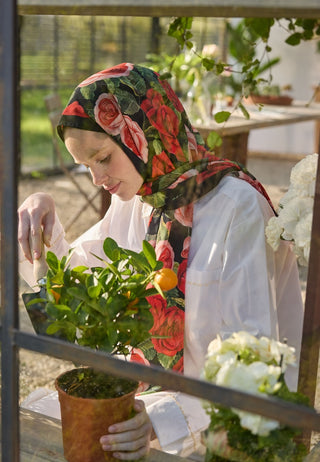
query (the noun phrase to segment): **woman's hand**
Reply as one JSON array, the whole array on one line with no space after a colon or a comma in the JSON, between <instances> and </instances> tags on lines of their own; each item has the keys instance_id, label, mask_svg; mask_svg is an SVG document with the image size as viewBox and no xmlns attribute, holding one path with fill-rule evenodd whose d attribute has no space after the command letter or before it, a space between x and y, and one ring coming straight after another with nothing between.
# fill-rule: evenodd
<instances>
[{"instance_id":1,"label":"woman's hand","mask_svg":"<svg viewBox=\"0 0 320 462\"><path fill-rule=\"evenodd\" d=\"M144 402L140 400L135 400L134 409L138 413L132 418L123 422L114 424L108 428L109 434L101 437L100 441L103 450L112 452L114 457L123 460L127 460L138 459L148 454L149 452L151 436L153 428L145 408Z\"/></svg>"},{"instance_id":2,"label":"woman's hand","mask_svg":"<svg viewBox=\"0 0 320 462\"><path fill-rule=\"evenodd\" d=\"M48 193L36 193L29 196L18 209L18 241L25 256L32 264L34 260L39 259L41 255L42 243L42 239L46 246L50 246L50 242L55 218L55 206L53 198Z\"/></svg>"}]
</instances>

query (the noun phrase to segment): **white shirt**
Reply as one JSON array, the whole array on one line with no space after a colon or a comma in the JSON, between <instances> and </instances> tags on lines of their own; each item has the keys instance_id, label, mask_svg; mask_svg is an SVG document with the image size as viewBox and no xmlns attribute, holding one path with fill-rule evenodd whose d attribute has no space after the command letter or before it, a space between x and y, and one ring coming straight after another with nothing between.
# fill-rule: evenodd
<instances>
[{"instance_id":1,"label":"white shirt","mask_svg":"<svg viewBox=\"0 0 320 462\"><path fill-rule=\"evenodd\" d=\"M303 309L297 264L289 243L282 241L278 251L274 252L265 240L265 226L273 213L265 198L245 181L227 175L217 187L195 203L192 232L186 280L185 309L185 345L184 356L185 374L198 378L203 367L208 344L219 334L224 338L236 331L244 330L258 336L263 335L281 340L287 339L289 345L295 347L299 359L302 331ZM102 242L108 236L114 238L120 246L140 252L152 207L141 202L138 196L124 203L114 196L106 216L71 245L77 249L72 259L72 265L97 263L91 252L103 257ZM178 393L162 393L157 396L146 397L147 408L163 450L184 455L196 449L199 442L199 431L207 427L208 420L198 400ZM63 229L57 217L50 249L60 256L67 253L69 246L64 239ZM21 274L31 287L34 283L31 264L25 260L20 266ZM287 380L289 387L295 389L297 382L297 371L288 371Z\"/></svg>"}]
</instances>

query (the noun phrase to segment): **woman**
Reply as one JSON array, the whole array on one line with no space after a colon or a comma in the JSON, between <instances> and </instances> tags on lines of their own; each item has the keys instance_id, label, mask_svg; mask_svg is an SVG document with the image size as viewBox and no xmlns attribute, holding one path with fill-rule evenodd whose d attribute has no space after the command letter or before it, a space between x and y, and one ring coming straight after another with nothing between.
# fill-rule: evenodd
<instances>
[{"instance_id":1,"label":"woman","mask_svg":"<svg viewBox=\"0 0 320 462\"><path fill-rule=\"evenodd\" d=\"M125 63L90 76L76 88L60 120L58 131L75 162L89 167L95 184L106 188L112 195L111 206L104 218L74 243L73 265L96 263L92 254L103 255L102 243L106 236L112 237L123 247L140 250L144 237L155 246L157 257L178 273L178 296L168 298L168 305L155 296L151 308L154 318L152 351L138 350L133 352L133 358L148 363L146 357L163 366L199 378L209 342L218 334L224 337L242 329L256 335L264 335L279 339L285 338L299 352L303 314L299 282L295 258L285 241L276 253L266 244L264 228L274 211L265 190L244 168L233 162L217 158L207 151L201 138L193 129L181 103L167 82L147 68ZM135 459L147 453L154 429L162 449L185 455L198 449L199 431L207 427L207 419L198 400L177 393L161 392L145 398L148 414L142 401L136 400L137 416L130 420L113 426L101 439L102 447L120 459ZM39 193L29 197L19 208L19 243L26 259L21 265L21 273L31 286L36 282L32 280L32 261L40 257L42 234L45 245L60 256L67 253L70 245L63 239L63 230L54 210L54 201L48 194ZM292 376L291 387L296 386L296 377ZM32 242L33 252L31 256L29 238Z\"/></svg>"}]
</instances>

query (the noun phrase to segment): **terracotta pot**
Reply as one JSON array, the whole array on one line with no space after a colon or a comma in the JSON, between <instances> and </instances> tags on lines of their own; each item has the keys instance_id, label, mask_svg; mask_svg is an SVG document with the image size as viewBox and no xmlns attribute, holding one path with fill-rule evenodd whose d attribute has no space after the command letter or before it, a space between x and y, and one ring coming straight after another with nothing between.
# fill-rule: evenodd
<instances>
[{"instance_id":1,"label":"terracotta pot","mask_svg":"<svg viewBox=\"0 0 320 462\"><path fill-rule=\"evenodd\" d=\"M107 430L111 424L122 421L127 420L132 414L136 388L132 391L119 397L105 399L83 398L72 396L67 393L59 386L59 382L65 375L73 372L73 370L62 374L56 379L55 384L58 394L61 411L64 456L68 462L118 462L118 459L112 458L112 453L103 451L99 442L101 436L108 433Z\"/></svg>"},{"instance_id":2,"label":"terracotta pot","mask_svg":"<svg viewBox=\"0 0 320 462\"><path fill-rule=\"evenodd\" d=\"M276 105L280 105L287 106L292 104L293 98L290 97L286 95L278 95L280 96L272 95L263 95L251 94L245 101L250 104L265 104Z\"/></svg>"}]
</instances>

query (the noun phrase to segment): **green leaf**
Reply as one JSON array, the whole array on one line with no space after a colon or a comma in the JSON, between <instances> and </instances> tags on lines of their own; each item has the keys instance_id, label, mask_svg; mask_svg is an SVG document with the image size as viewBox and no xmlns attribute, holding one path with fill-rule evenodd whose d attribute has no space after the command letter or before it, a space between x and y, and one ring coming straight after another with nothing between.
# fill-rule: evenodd
<instances>
[{"instance_id":1,"label":"green leaf","mask_svg":"<svg viewBox=\"0 0 320 462\"><path fill-rule=\"evenodd\" d=\"M213 131L211 131L208 136L206 142L211 151L213 149L216 147L217 147L221 146L222 142L222 138L217 132Z\"/></svg>"},{"instance_id":2,"label":"green leaf","mask_svg":"<svg viewBox=\"0 0 320 462\"><path fill-rule=\"evenodd\" d=\"M135 252L127 250L126 253L131 257L130 262L130 263L135 270L140 272L143 273L149 273L150 271L150 266L148 261L146 257L143 253L139 253L139 254Z\"/></svg>"},{"instance_id":3,"label":"green leaf","mask_svg":"<svg viewBox=\"0 0 320 462\"><path fill-rule=\"evenodd\" d=\"M46 302L46 299L42 298L34 298L36 299L31 299L26 305L26 307L33 305L33 304L44 303Z\"/></svg>"},{"instance_id":4,"label":"green leaf","mask_svg":"<svg viewBox=\"0 0 320 462\"><path fill-rule=\"evenodd\" d=\"M81 86L80 91L81 93L86 100L88 100L92 101L92 100L94 97L94 93L96 86L97 85L90 85L82 87Z\"/></svg>"},{"instance_id":5,"label":"green leaf","mask_svg":"<svg viewBox=\"0 0 320 462\"><path fill-rule=\"evenodd\" d=\"M61 305L50 303L48 303L46 310L48 314L51 318L56 318L61 319L66 316L72 315L73 314L69 306L65 305Z\"/></svg>"},{"instance_id":6,"label":"green leaf","mask_svg":"<svg viewBox=\"0 0 320 462\"><path fill-rule=\"evenodd\" d=\"M242 103L239 103L239 107L243 114L246 119L250 119L250 115Z\"/></svg>"},{"instance_id":7,"label":"green leaf","mask_svg":"<svg viewBox=\"0 0 320 462\"><path fill-rule=\"evenodd\" d=\"M216 72L219 75L223 72L225 68L225 64L221 62L219 63L217 63L216 68L215 66Z\"/></svg>"},{"instance_id":8,"label":"green leaf","mask_svg":"<svg viewBox=\"0 0 320 462\"><path fill-rule=\"evenodd\" d=\"M113 352L114 346L117 342L118 338L118 332L117 332L112 325L110 329L107 329L107 335L106 335L104 340L100 343L100 349L109 353Z\"/></svg>"},{"instance_id":9,"label":"green leaf","mask_svg":"<svg viewBox=\"0 0 320 462\"><path fill-rule=\"evenodd\" d=\"M155 288L156 288L158 292L164 299L166 298L161 288L157 282L155 281L153 281L153 284Z\"/></svg>"},{"instance_id":10,"label":"green leaf","mask_svg":"<svg viewBox=\"0 0 320 462\"><path fill-rule=\"evenodd\" d=\"M167 34L175 38L182 49L185 45L189 48L191 43L191 48L193 44L189 41L192 37L192 33L190 31L192 25L193 17L180 17L176 18L170 23Z\"/></svg>"},{"instance_id":11,"label":"green leaf","mask_svg":"<svg viewBox=\"0 0 320 462\"><path fill-rule=\"evenodd\" d=\"M96 285L87 287L89 297L94 298L98 298L102 290L102 288L100 284Z\"/></svg>"},{"instance_id":12,"label":"green leaf","mask_svg":"<svg viewBox=\"0 0 320 462\"><path fill-rule=\"evenodd\" d=\"M58 271L59 267L60 267L58 258L57 257L53 252L49 251L48 250L46 257L46 261L50 269L51 269L55 272Z\"/></svg>"},{"instance_id":13,"label":"green leaf","mask_svg":"<svg viewBox=\"0 0 320 462\"><path fill-rule=\"evenodd\" d=\"M215 64L215 60L213 59L207 58L203 58L202 60L202 64L205 68L208 72L209 71L213 70Z\"/></svg>"},{"instance_id":14,"label":"green leaf","mask_svg":"<svg viewBox=\"0 0 320 462\"><path fill-rule=\"evenodd\" d=\"M304 30L313 30L316 25L317 25L317 20L315 19L303 19L302 22L302 26Z\"/></svg>"},{"instance_id":15,"label":"green leaf","mask_svg":"<svg viewBox=\"0 0 320 462\"><path fill-rule=\"evenodd\" d=\"M62 321L57 321L49 325L46 330L47 334L52 335L56 334L58 331L62 331L63 333L66 337L68 341L74 343L76 339L76 329L74 325L64 320Z\"/></svg>"},{"instance_id":16,"label":"green leaf","mask_svg":"<svg viewBox=\"0 0 320 462\"><path fill-rule=\"evenodd\" d=\"M296 46L296 45L300 44L301 38L301 33L296 32L288 37L285 41L288 44L292 46Z\"/></svg>"},{"instance_id":17,"label":"green leaf","mask_svg":"<svg viewBox=\"0 0 320 462\"><path fill-rule=\"evenodd\" d=\"M86 266L81 265L73 268L72 267L71 273L77 274L79 273L83 273L83 272L88 270L89 268Z\"/></svg>"},{"instance_id":18,"label":"green leaf","mask_svg":"<svg viewBox=\"0 0 320 462\"><path fill-rule=\"evenodd\" d=\"M128 300L122 295L117 294L113 296L110 296L107 300L105 304L105 310L110 318L110 319L114 318L117 314L124 310L127 304L128 304Z\"/></svg>"},{"instance_id":19,"label":"green leaf","mask_svg":"<svg viewBox=\"0 0 320 462\"><path fill-rule=\"evenodd\" d=\"M130 115L132 115L136 113L140 110L140 107L137 102L133 95L130 96L130 94L128 91L124 91L118 90L117 92L117 96L118 102L121 108L123 113ZM139 89L135 86L133 86L129 85L133 90L137 91ZM145 85L142 92L141 90L140 93L141 94L145 93ZM140 81L144 83L144 80L140 78ZM128 81L127 84L129 83Z\"/></svg>"},{"instance_id":20,"label":"green leaf","mask_svg":"<svg viewBox=\"0 0 320 462\"><path fill-rule=\"evenodd\" d=\"M307 29L302 33L302 39L306 41L310 40L312 39L314 34L313 35L313 30Z\"/></svg>"},{"instance_id":21,"label":"green leaf","mask_svg":"<svg viewBox=\"0 0 320 462\"><path fill-rule=\"evenodd\" d=\"M220 111L214 115L214 118L217 123L221 123L226 122L229 118L231 114L229 111Z\"/></svg>"},{"instance_id":22,"label":"green leaf","mask_svg":"<svg viewBox=\"0 0 320 462\"><path fill-rule=\"evenodd\" d=\"M156 266L157 261L156 256L155 250L154 248L148 241L144 240L143 241L143 252L147 259L152 269L154 269Z\"/></svg>"},{"instance_id":23,"label":"green leaf","mask_svg":"<svg viewBox=\"0 0 320 462\"><path fill-rule=\"evenodd\" d=\"M271 28L274 24L274 19L272 18L246 18L244 23L248 26L247 27L253 30L256 35L260 36L265 42L269 37Z\"/></svg>"},{"instance_id":24,"label":"green leaf","mask_svg":"<svg viewBox=\"0 0 320 462\"><path fill-rule=\"evenodd\" d=\"M85 288L84 287L74 286L76 287L71 287L67 288L67 293L72 297L76 298L80 300L86 301L88 297L87 298L87 293Z\"/></svg>"},{"instance_id":25,"label":"green leaf","mask_svg":"<svg viewBox=\"0 0 320 462\"><path fill-rule=\"evenodd\" d=\"M163 72L165 73L161 73L160 78L160 80L170 80L172 77L172 73L170 72Z\"/></svg>"},{"instance_id":26,"label":"green leaf","mask_svg":"<svg viewBox=\"0 0 320 462\"><path fill-rule=\"evenodd\" d=\"M158 352L158 356L157 354L160 364L166 369L170 369L172 365L173 365L175 361L175 357L170 357L166 355L159 353Z\"/></svg>"},{"instance_id":27,"label":"green leaf","mask_svg":"<svg viewBox=\"0 0 320 462\"><path fill-rule=\"evenodd\" d=\"M109 238L106 238L103 244L103 248L104 252L108 258L112 261L116 261L119 257L120 253L120 250L118 245L115 240L112 240L114 239L107 237Z\"/></svg>"}]
</instances>

